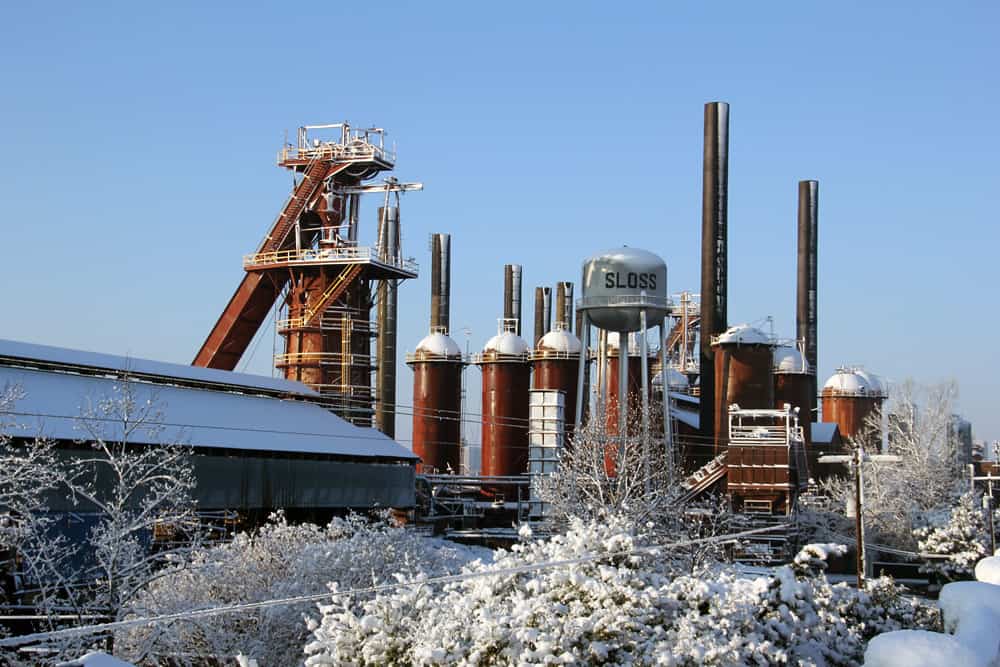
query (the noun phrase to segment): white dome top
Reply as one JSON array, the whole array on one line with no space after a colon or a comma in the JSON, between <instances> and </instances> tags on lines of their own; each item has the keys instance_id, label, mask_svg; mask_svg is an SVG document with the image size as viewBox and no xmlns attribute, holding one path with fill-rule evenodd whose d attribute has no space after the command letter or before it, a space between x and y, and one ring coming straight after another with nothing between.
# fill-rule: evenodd
<instances>
[{"instance_id":1,"label":"white dome top","mask_svg":"<svg viewBox=\"0 0 1000 667\"><path fill-rule=\"evenodd\" d=\"M729 328L722 334L718 336L717 340L718 344L760 345L770 345L771 341L762 331L747 324L740 324Z\"/></svg>"},{"instance_id":2,"label":"white dome top","mask_svg":"<svg viewBox=\"0 0 1000 667\"><path fill-rule=\"evenodd\" d=\"M833 393L857 396L883 396L883 389L881 384L875 376L861 369L855 368L841 368L827 380L823 387L825 393L828 389Z\"/></svg>"},{"instance_id":3,"label":"white dome top","mask_svg":"<svg viewBox=\"0 0 1000 667\"><path fill-rule=\"evenodd\" d=\"M491 353L505 355L522 355L528 353L529 347L523 338L512 332L508 331L504 331L489 339L485 345L483 351L484 354Z\"/></svg>"},{"instance_id":4,"label":"white dome top","mask_svg":"<svg viewBox=\"0 0 1000 667\"><path fill-rule=\"evenodd\" d=\"M564 330L554 330L544 335L539 341L536 348L537 352L547 351L574 354L579 354L581 350L581 341L571 332Z\"/></svg>"},{"instance_id":5,"label":"white dome top","mask_svg":"<svg viewBox=\"0 0 1000 667\"><path fill-rule=\"evenodd\" d=\"M689 380L685 375L673 367L667 369L668 389L673 390L686 391L689 387ZM662 386L662 372L658 372L652 379L652 386Z\"/></svg>"},{"instance_id":6,"label":"white dome top","mask_svg":"<svg viewBox=\"0 0 1000 667\"><path fill-rule=\"evenodd\" d=\"M807 373L809 369L808 364L804 356L797 348L785 346L775 348L773 355L773 368L775 373L800 374Z\"/></svg>"},{"instance_id":7,"label":"white dome top","mask_svg":"<svg viewBox=\"0 0 1000 667\"><path fill-rule=\"evenodd\" d=\"M878 377L874 374L867 371L862 368L855 368L854 372L864 378L868 384L871 392L880 395L884 394L884 388Z\"/></svg>"},{"instance_id":8,"label":"white dome top","mask_svg":"<svg viewBox=\"0 0 1000 667\"><path fill-rule=\"evenodd\" d=\"M461 351L459 347L452 338L443 333L435 332L427 336L418 343L415 353L419 356L452 357L461 357Z\"/></svg>"}]
</instances>

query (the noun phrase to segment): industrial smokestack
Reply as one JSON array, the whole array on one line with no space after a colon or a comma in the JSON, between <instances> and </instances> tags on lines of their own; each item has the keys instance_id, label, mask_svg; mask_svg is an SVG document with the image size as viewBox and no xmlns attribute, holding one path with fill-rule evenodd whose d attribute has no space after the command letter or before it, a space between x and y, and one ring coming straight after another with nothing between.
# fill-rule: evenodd
<instances>
[{"instance_id":1,"label":"industrial smokestack","mask_svg":"<svg viewBox=\"0 0 1000 667\"><path fill-rule=\"evenodd\" d=\"M714 440L714 410L716 389L714 379L714 352L711 345L711 336L721 334L727 328L727 237L729 104L722 102L709 102L704 107L704 128L701 308L700 331L700 429L703 436Z\"/></svg>"},{"instance_id":2,"label":"industrial smokestack","mask_svg":"<svg viewBox=\"0 0 1000 667\"><path fill-rule=\"evenodd\" d=\"M552 296L550 287L542 287L542 337L551 330L552 314Z\"/></svg>"},{"instance_id":3,"label":"industrial smokestack","mask_svg":"<svg viewBox=\"0 0 1000 667\"><path fill-rule=\"evenodd\" d=\"M573 286L573 282L559 282L557 285L557 308L555 320L558 324L560 321L565 329L571 331L574 321Z\"/></svg>"},{"instance_id":4,"label":"industrial smokestack","mask_svg":"<svg viewBox=\"0 0 1000 667\"><path fill-rule=\"evenodd\" d=\"M796 332L797 338L804 342L806 360L812 375L810 421L817 421L817 373L818 281L817 277L818 259L818 180L803 180L798 183L798 231Z\"/></svg>"},{"instance_id":5,"label":"industrial smokestack","mask_svg":"<svg viewBox=\"0 0 1000 667\"><path fill-rule=\"evenodd\" d=\"M540 340L546 332L544 320L544 303L543 287L535 287L534 318L534 328L533 347L537 347Z\"/></svg>"},{"instance_id":6,"label":"industrial smokestack","mask_svg":"<svg viewBox=\"0 0 1000 667\"><path fill-rule=\"evenodd\" d=\"M521 307L522 295L522 265L512 264L505 265L504 290L504 319L513 319L517 321L515 333L520 336L522 331L521 326L521 319L522 311Z\"/></svg>"},{"instance_id":7,"label":"industrial smokestack","mask_svg":"<svg viewBox=\"0 0 1000 667\"><path fill-rule=\"evenodd\" d=\"M377 398L375 420L377 430L394 439L395 423L397 310L397 280L384 280L379 283L377 294L378 307L377 314L378 337L377 348L376 391ZM399 252L399 208L393 207L379 207L378 245L382 259L397 261Z\"/></svg>"},{"instance_id":8,"label":"industrial smokestack","mask_svg":"<svg viewBox=\"0 0 1000 667\"><path fill-rule=\"evenodd\" d=\"M431 331L442 329L446 332L450 332L450 234L432 234L431 294Z\"/></svg>"}]
</instances>

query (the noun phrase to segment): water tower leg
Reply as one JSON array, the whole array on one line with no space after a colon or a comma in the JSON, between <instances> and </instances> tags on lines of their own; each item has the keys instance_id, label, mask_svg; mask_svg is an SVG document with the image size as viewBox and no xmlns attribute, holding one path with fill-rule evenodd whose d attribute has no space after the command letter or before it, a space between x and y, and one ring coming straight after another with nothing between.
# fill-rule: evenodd
<instances>
[{"instance_id":1,"label":"water tower leg","mask_svg":"<svg viewBox=\"0 0 1000 667\"><path fill-rule=\"evenodd\" d=\"M641 421L644 474L648 491L650 476L650 457L652 453L649 449L649 382L648 375L647 310L643 308L640 312L640 327L642 331L641 346L640 350L641 358Z\"/></svg>"},{"instance_id":2,"label":"water tower leg","mask_svg":"<svg viewBox=\"0 0 1000 667\"><path fill-rule=\"evenodd\" d=\"M619 465L617 469L620 475L621 466L624 462L625 446L627 437L628 407L628 332L620 330L619 335L618 413L619 449L618 457Z\"/></svg>"},{"instance_id":3,"label":"water tower leg","mask_svg":"<svg viewBox=\"0 0 1000 667\"><path fill-rule=\"evenodd\" d=\"M584 394L584 385L586 366L589 362L587 358L588 352L590 327L589 316L587 312L583 310L582 314L580 330L578 332L581 343L577 384L577 400L575 408L575 424L577 432L581 432L583 425L582 417L583 413L583 405L587 398Z\"/></svg>"},{"instance_id":4,"label":"water tower leg","mask_svg":"<svg viewBox=\"0 0 1000 667\"><path fill-rule=\"evenodd\" d=\"M663 405L664 443L666 459L666 464L668 468L668 481L672 484L675 466L672 427L669 408L670 404L668 374L666 343L669 335L666 316L660 324L660 346L661 376L663 380Z\"/></svg>"}]
</instances>

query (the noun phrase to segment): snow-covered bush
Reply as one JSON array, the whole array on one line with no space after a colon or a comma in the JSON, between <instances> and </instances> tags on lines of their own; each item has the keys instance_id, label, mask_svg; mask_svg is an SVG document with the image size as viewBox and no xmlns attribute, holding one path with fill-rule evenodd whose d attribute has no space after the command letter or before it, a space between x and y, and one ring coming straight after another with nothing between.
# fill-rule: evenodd
<instances>
[{"instance_id":1,"label":"snow-covered bush","mask_svg":"<svg viewBox=\"0 0 1000 667\"><path fill-rule=\"evenodd\" d=\"M921 571L938 575L942 580L951 581L973 578L974 567L979 560L989 555L989 541L988 530L980 505L981 495L969 491L959 499L958 504L953 507L946 522L939 525L921 528L914 531L921 553L941 555L948 558L928 559L921 567Z\"/></svg>"},{"instance_id":2,"label":"snow-covered bush","mask_svg":"<svg viewBox=\"0 0 1000 667\"><path fill-rule=\"evenodd\" d=\"M308 665L504 665L527 664L655 665L859 665L867 639L879 632L931 624L931 613L903 597L889 580L876 580L868 592L859 592L844 585L831 586L817 571L826 550L818 546L772 577L744 578L735 570L718 569L695 576L671 577L663 559L668 549L654 546L626 520L609 517L601 523L571 519L568 532L501 552L492 564L473 563L465 568L466 579L441 585L425 584L426 576L400 577L397 590L361 601L334 594L331 604L322 606L322 618L313 624L313 640L307 645ZM511 568L537 567L529 572L510 573Z\"/></svg>"},{"instance_id":3,"label":"snow-covered bush","mask_svg":"<svg viewBox=\"0 0 1000 667\"><path fill-rule=\"evenodd\" d=\"M390 524L386 516L374 523L358 516L336 519L324 527L311 524L291 525L279 513L257 532L238 534L232 542L196 551L187 558L179 559L157 580L146 587L129 610L132 616L148 616L202 608L322 593L330 581L346 588L367 587L388 581L394 573L455 572L473 557L470 549L440 540L428 539ZM157 657L174 656L172 664L205 664L207 656L227 660L239 654L265 665L295 665L303 660L302 648L309 635L303 616L315 607L313 603L300 603L135 629L118 636L115 650L135 662L156 662Z\"/></svg>"}]
</instances>

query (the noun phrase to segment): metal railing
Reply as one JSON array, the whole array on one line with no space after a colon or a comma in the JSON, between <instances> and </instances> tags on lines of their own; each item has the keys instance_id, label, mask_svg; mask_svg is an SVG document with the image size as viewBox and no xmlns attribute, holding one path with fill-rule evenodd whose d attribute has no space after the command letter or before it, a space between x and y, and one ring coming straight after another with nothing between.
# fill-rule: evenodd
<instances>
[{"instance_id":1,"label":"metal railing","mask_svg":"<svg viewBox=\"0 0 1000 667\"><path fill-rule=\"evenodd\" d=\"M256 253L245 255L243 259L244 268L267 265L288 264L310 264L321 263L342 264L356 262L371 262L415 273L419 267L418 263L412 258L398 259L381 257L375 248L364 246L342 246L335 248L308 248Z\"/></svg>"},{"instance_id":2,"label":"metal railing","mask_svg":"<svg viewBox=\"0 0 1000 667\"><path fill-rule=\"evenodd\" d=\"M476 364L498 362L516 362L527 363L529 360L529 355L527 352L518 354L514 353L502 353L490 351L488 352L481 352L472 354L469 358L470 364Z\"/></svg>"},{"instance_id":3,"label":"metal railing","mask_svg":"<svg viewBox=\"0 0 1000 667\"><path fill-rule=\"evenodd\" d=\"M530 361L541 360L579 360L580 356L580 352L573 352L552 350L540 349L534 349L529 354Z\"/></svg>"},{"instance_id":4,"label":"metal railing","mask_svg":"<svg viewBox=\"0 0 1000 667\"><path fill-rule=\"evenodd\" d=\"M323 142L316 146L283 146L276 156L278 165L293 161L298 161L316 159L328 160L334 162L365 162L380 161L391 165L395 163L396 157L395 152L366 142L360 139L354 139L345 144L330 142Z\"/></svg>"},{"instance_id":5,"label":"metal railing","mask_svg":"<svg viewBox=\"0 0 1000 667\"><path fill-rule=\"evenodd\" d=\"M347 363L353 365L358 364L362 365L371 363L372 356L352 353L345 355L339 352L300 352L296 353L287 353L274 355L275 365L298 365L316 363L322 365Z\"/></svg>"},{"instance_id":6,"label":"metal railing","mask_svg":"<svg viewBox=\"0 0 1000 667\"><path fill-rule=\"evenodd\" d=\"M576 301L577 310L602 307L646 307L667 310L672 307L672 302L669 298L638 294L628 294L624 295L582 297Z\"/></svg>"}]
</instances>

